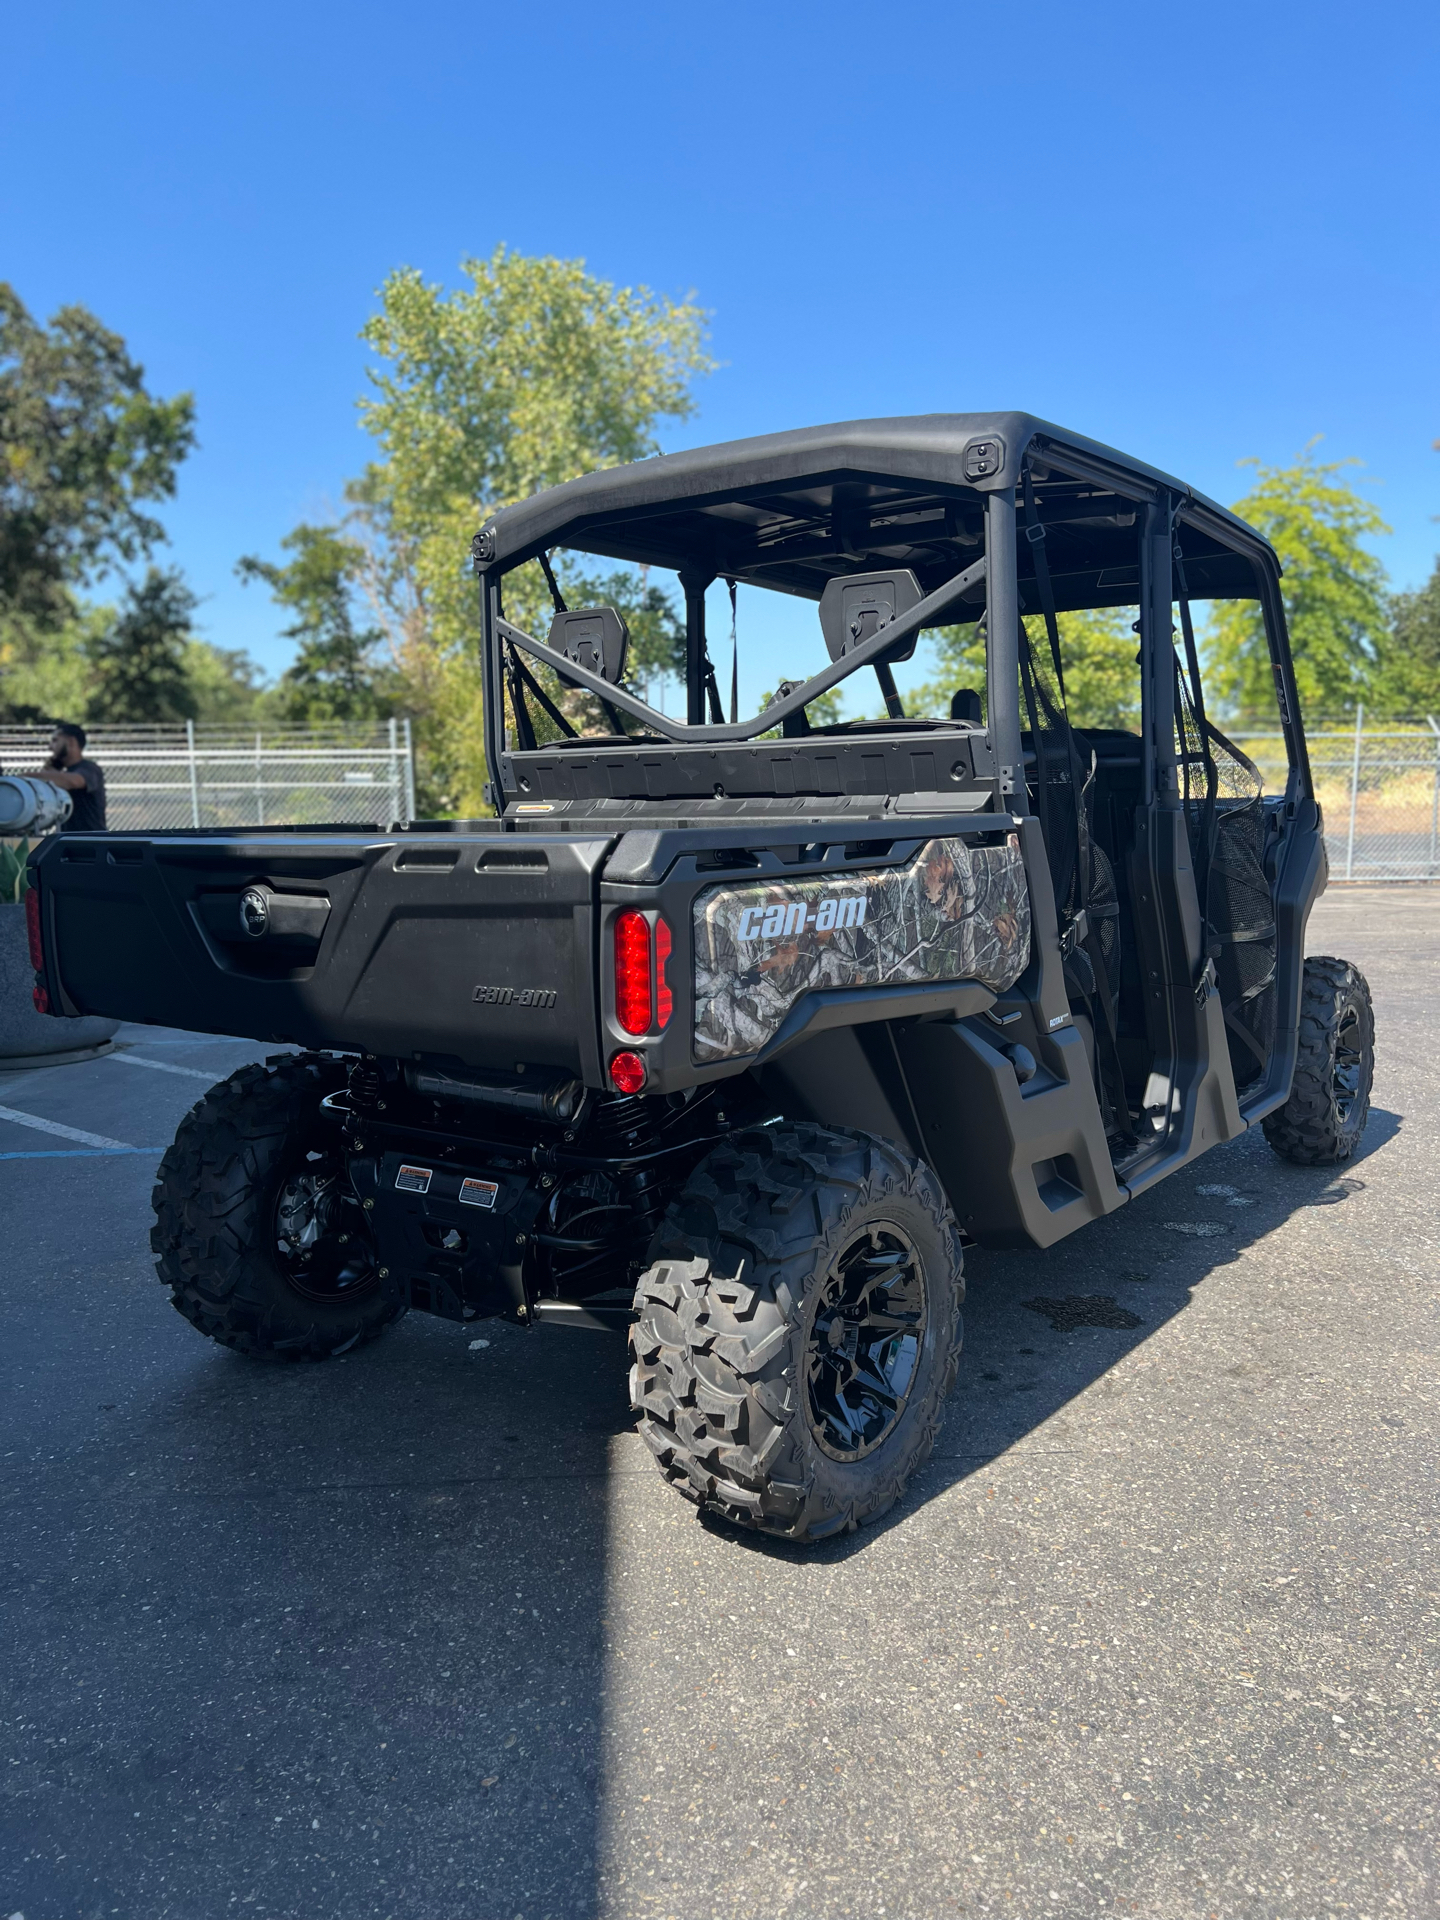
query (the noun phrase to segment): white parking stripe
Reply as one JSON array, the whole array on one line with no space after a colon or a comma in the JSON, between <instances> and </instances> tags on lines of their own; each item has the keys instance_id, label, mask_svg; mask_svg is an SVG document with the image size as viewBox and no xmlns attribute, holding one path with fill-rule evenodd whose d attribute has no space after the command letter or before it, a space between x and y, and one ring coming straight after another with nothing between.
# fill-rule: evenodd
<instances>
[{"instance_id":1,"label":"white parking stripe","mask_svg":"<svg viewBox=\"0 0 1440 1920\"><path fill-rule=\"evenodd\" d=\"M162 1155L165 1148L116 1147L112 1148L86 1149L81 1148L16 1152L0 1152L0 1162L113 1157L128 1155Z\"/></svg>"},{"instance_id":2,"label":"white parking stripe","mask_svg":"<svg viewBox=\"0 0 1440 1920\"><path fill-rule=\"evenodd\" d=\"M73 1141L88 1147L128 1150L129 1144L6 1107L0 1107L0 1119Z\"/></svg>"},{"instance_id":3,"label":"white parking stripe","mask_svg":"<svg viewBox=\"0 0 1440 1920\"><path fill-rule=\"evenodd\" d=\"M216 1084L216 1076L210 1071L194 1069L165 1062L158 1062L118 1050L105 1057L115 1061L186 1077L198 1078L210 1085Z\"/></svg>"},{"instance_id":4,"label":"white parking stripe","mask_svg":"<svg viewBox=\"0 0 1440 1920\"><path fill-rule=\"evenodd\" d=\"M222 1046L239 1046L253 1049L256 1044L253 1038L238 1036L223 1036L198 1033L169 1038L146 1032L125 1038L117 1044L124 1046L143 1044L153 1047L175 1047L198 1048Z\"/></svg>"}]
</instances>

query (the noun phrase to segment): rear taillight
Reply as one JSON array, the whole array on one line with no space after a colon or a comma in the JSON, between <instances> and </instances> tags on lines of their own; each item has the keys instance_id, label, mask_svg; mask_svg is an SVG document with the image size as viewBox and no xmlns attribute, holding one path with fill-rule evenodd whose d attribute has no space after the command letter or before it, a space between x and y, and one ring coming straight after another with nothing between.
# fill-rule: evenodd
<instances>
[{"instance_id":1,"label":"rear taillight","mask_svg":"<svg viewBox=\"0 0 1440 1920\"><path fill-rule=\"evenodd\" d=\"M651 919L633 908L619 912L613 923L616 1020L623 1031L638 1036L665 1029L673 1013L673 993L665 971L674 946L671 931L663 917L656 915Z\"/></svg>"},{"instance_id":2,"label":"rear taillight","mask_svg":"<svg viewBox=\"0 0 1440 1920\"><path fill-rule=\"evenodd\" d=\"M32 880L24 895L26 922L30 960L33 968L38 972L44 969L44 956L41 930L40 893Z\"/></svg>"},{"instance_id":3,"label":"rear taillight","mask_svg":"<svg viewBox=\"0 0 1440 1920\"><path fill-rule=\"evenodd\" d=\"M32 988L32 1003L36 1012L40 1014L48 1014L50 1010L48 992L44 986L37 984Z\"/></svg>"},{"instance_id":4,"label":"rear taillight","mask_svg":"<svg viewBox=\"0 0 1440 1920\"><path fill-rule=\"evenodd\" d=\"M652 945L649 924L641 913L628 909L619 914L614 923L615 992L616 1017L619 1025L627 1033L639 1035L649 1031L652 1019Z\"/></svg>"},{"instance_id":5,"label":"rear taillight","mask_svg":"<svg viewBox=\"0 0 1440 1920\"><path fill-rule=\"evenodd\" d=\"M654 929L656 957L656 1025L662 1030L666 1027L673 1010L673 994L666 977L666 964L672 951L672 939L671 932L664 918L657 916Z\"/></svg>"},{"instance_id":6,"label":"rear taillight","mask_svg":"<svg viewBox=\"0 0 1440 1920\"><path fill-rule=\"evenodd\" d=\"M612 1083L618 1091L624 1094L635 1094L642 1089L646 1081L646 1072L643 1060L635 1052L627 1050L615 1053L610 1062L610 1074Z\"/></svg>"}]
</instances>

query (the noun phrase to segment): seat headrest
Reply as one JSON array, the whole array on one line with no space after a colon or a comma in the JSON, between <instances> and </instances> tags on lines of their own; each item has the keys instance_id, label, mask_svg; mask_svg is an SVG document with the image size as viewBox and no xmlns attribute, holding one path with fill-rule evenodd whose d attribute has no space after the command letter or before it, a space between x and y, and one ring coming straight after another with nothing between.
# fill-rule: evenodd
<instances>
[{"instance_id":1,"label":"seat headrest","mask_svg":"<svg viewBox=\"0 0 1440 1920\"><path fill-rule=\"evenodd\" d=\"M548 645L574 663L597 674L611 684L619 684L623 674L628 643L628 628L617 610L610 605L556 613L549 630Z\"/></svg>"},{"instance_id":2,"label":"seat headrest","mask_svg":"<svg viewBox=\"0 0 1440 1920\"><path fill-rule=\"evenodd\" d=\"M832 661L837 661L881 628L910 611L923 597L914 572L904 568L870 573L837 576L828 582L821 597L820 614L823 634ZM913 635L892 654L884 655L885 662L907 660L913 656L919 635Z\"/></svg>"}]
</instances>

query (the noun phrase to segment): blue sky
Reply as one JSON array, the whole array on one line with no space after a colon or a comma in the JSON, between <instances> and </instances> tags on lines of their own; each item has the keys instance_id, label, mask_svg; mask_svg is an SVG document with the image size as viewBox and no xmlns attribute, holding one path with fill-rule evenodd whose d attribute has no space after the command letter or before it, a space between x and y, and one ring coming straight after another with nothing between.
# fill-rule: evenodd
<instances>
[{"instance_id":1,"label":"blue sky","mask_svg":"<svg viewBox=\"0 0 1440 1920\"><path fill-rule=\"evenodd\" d=\"M1437 193L1439 8L1412 4L1013 5L780 5L467 8L419 0L410 5L103 6L55 1L9 13L0 93L0 270L37 314L79 300L124 334L158 391L194 390L201 442L168 515L172 553L203 597L207 637L249 650L273 672L286 658L268 599L233 579L238 554L270 554L296 519L325 516L370 448L355 416L366 360L356 335L385 273L403 262L452 284L460 257L496 245L582 257L605 278L700 297L722 368L698 389L699 414L663 436L671 448L840 417L1022 406L1145 457L1228 502L1244 490L1239 457L1285 460L1318 433L1328 456L1361 458L1394 534L1378 546L1397 584L1419 583L1440 546Z\"/></svg>"}]
</instances>

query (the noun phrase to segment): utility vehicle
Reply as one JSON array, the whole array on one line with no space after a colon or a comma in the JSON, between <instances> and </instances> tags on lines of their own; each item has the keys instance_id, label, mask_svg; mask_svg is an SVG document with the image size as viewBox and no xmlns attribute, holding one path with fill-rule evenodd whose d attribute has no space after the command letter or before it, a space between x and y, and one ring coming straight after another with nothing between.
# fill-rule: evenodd
<instances>
[{"instance_id":1,"label":"utility vehicle","mask_svg":"<svg viewBox=\"0 0 1440 1920\"><path fill-rule=\"evenodd\" d=\"M63 836L35 855L31 909L39 1005L292 1045L214 1088L185 1119L159 1170L153 1245L176 1307L205 1334L244 1353L324 1357L373 1338L406 1311L629 1331L638 1427L677 1490L715 1515L797 1541L821 1538L884 1513L931 1447L959 1360L963 1245L1046 1249L1257 1122L1278 1152L1308 1164L1344 1161L1366 1124L1374 1035L1366 982L1343 960L1303 958L1306 918L1327 873L1272 549L1248 525L1161 471L1023 413L869 420L773 434L594 473L498 512L473 539L493 819ZM1285 773L1269 783L1208 714L1193 604L1242 598L1268 646ZM626 679L627 624L613 604L567 606L561 582L585 556L676 576L685 611L685 716L663 712ZM1065 613L1133 609L1135 725L1082 729L1067 717ZM743 587L742 620L780 665L801 599L816 607L826 663L742 719L722 626ZM978 672L937 717L908 717L893 672L938 627L969 634ZM882 717L825 722L821 696L862 672Z\"/></svg>"}]
</instances>

